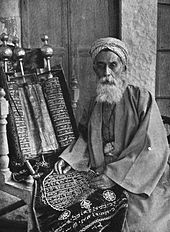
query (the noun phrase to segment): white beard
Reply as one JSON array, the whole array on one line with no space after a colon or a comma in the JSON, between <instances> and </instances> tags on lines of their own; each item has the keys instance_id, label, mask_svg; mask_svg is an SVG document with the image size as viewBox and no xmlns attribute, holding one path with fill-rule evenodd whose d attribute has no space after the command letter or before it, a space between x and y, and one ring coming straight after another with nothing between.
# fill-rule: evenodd
<instances>
[{"instance_id":1,"label":"white beard","mask_svg":"<svg viewBox=\"0 0 170 232\"><path fill-rule=\"evenodd\" d=\"M99 102L106 102L110 104L119 102L121 99L126 85L124 83L123 79L114 79L113 77L109 77L109 78L104 77L100 79L98 83L97 88L96 90L97 94L96 100Z\"/></svg>"}]
</instances>

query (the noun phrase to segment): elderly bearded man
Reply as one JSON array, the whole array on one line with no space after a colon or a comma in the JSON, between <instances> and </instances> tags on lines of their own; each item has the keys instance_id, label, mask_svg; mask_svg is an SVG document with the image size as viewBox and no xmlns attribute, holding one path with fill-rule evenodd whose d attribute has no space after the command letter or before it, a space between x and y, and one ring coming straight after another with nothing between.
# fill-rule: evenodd
<instances>
[{"instance_id":1,"label":"elderly bearded man","mask_svg":"<svg viewBox=\"0 0 170 232\"><path fill-rule=\"evenodd\" d=\"M124 231L137 232L170 232L170 175L168 161L169 149L166 137L166 132L156 103L150 92L145 89L126 84L126 80L124 74L127 67L127 50L123 42L117 39L108 37L110 38L102 38L94 42L91 48L90 53L92 57L94 70L98 78L97 93L96 98L92 100L89 105L89 109L85 110L79 126L80 134L78 139L71 150L66 149L61 155L59 160L55 165L55 170L60 173L65 173L71 169L87 171L89 167L96 171L99 175L91 180L91 186L103 189L118 185L127 191L129 196L129 205L126 223Z\"/></svg>"}]
</instances>

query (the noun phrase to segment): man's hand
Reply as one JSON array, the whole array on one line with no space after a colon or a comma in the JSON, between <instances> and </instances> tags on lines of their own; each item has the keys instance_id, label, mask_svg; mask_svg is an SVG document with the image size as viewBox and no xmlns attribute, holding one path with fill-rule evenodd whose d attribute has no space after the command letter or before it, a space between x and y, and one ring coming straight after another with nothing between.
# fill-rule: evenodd
<instances>
[{"instance_id":1,"label":"man's hand","mask_svg":"<svg viewBox=\"0 0 170 232\"><path fill-rule=\"evenodd\" d=\"M102 174L98 176L93 178L91 181L91 185L94 189L95 188L105 189L113 187L115 184L115 182L114 182L108 177L104 174Z\"/></svg>"},{"instance_id":2,"label":"man's hand","mask_svg":"<svg viewBox=\"0 0 170 232\"><path fill-rule=\"evenodd\" d=\"M59 174L66 174L70 169L71 171L71 166L66 162L62 159L60 159L60 160L56 162L54 166L54 170Z\"/></svg>"}]
</instances>

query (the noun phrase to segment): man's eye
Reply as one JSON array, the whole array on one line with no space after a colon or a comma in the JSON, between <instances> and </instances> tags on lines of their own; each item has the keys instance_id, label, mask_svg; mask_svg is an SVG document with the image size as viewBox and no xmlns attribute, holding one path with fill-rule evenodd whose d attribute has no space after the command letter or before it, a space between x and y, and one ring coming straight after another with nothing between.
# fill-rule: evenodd
<instances>
[{"instance_id":1,"label":"man's eye","mask_svg":"<svg viewBox=\"0 0 170 232\"><path fill-rule=\"evenodd\" d=\"M105 65L101 63L98 63L97 66L97 68L102 69L106 66Z\"/></svg>"},{"instance_id":2,"label":"man's eye","mask_svg":"<svg viewBox=\"0 0 170 232\"><path fill-rule=\"evenodd\" d=\"M110 64L110 68L113 69L117 66L117 63L114 62Z\"/></svg>"}]
</instances>

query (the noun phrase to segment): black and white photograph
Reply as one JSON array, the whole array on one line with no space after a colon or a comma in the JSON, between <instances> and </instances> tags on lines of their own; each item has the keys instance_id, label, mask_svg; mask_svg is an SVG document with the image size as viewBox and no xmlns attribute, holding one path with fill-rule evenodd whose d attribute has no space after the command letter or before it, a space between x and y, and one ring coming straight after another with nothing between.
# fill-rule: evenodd
<instances>
[{"instance_id":1,"label":"black and white photograph","mask_svg":"<svg viewBox=\"0 0 170 232\"><path fill-rule=\"evenodd\" d=\"M0 0L0 232L170 232L170 0Z\"/></svg>"}]
</instances>

